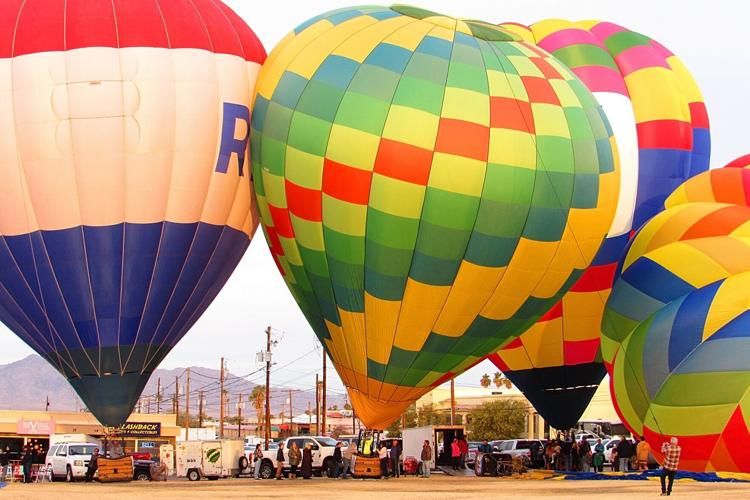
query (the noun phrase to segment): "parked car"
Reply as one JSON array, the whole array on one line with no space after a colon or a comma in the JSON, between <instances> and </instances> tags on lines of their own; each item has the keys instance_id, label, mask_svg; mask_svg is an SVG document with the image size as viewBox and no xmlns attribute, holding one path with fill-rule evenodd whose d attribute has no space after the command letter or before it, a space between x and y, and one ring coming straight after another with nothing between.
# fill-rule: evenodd
<instances>
[{"instance_id":1,"label":"parked car","mask_svg":"<svg viewBox=\"0 0 750 500\"><path fill-rule=\"evenodd\" d=\"M468 451L466 459L466 464L469 468L473 469L475 464L476 455L479 447L482 443L478 441L469 441L468 444Z\"/></svg>"},{"instance_id":2,"label":"parked car","mask_svg":"<svg viewBox=\"0 0 750 500\"><path fill-rule=\"evenodd\" d=\"M322 475L323 471L328 471L330 463L337 441L333 438L321 436L296 436L288 438L284 441L285 473L289 471L288 451L292 443L296 442L299 448L303 449L308 443L312 445L312 451L313 473L317 475ZM260 476L264 479L269 479L275 477L277 449L263 450L263 457L261 464Z\"/></svg>"},{"instance_id":3,"label":"parked car","mask_svg":"<svg viewBox=\"0 0 750 500\"><path fill-rule=\"evenodd\" d=\"M151 467L155 462L152 460L148 460L138 459L133 461L133 479L140 481L147 481L151 480Z\"/></svg>"},{"instance_id":4,"label":"parked car","mask_svg":"<svg viewBox=\"0 0 750 500\"><path fill-rule=\"evenodd\" d=\"M100 446L94 443L75 443L60 443L52 445L48 451L46 457L48 468L51 468L51 475L53 480L64 478L66 481L71 482L84 477L94 449Z\"/></svg>"},{"instance_id":5,"label":"parked car","mask_svg":"<svg viewBox=\"0 0 750 500\"><path fill-rule=\"evenodd\" d=\"M509 455L513 457L518 456L525 456L529 464L534 467L544 467L544 442L540 440L520 440L516 439L512 440L492 441L491 444L493 451Z\"/></svg>"}]
</instances>

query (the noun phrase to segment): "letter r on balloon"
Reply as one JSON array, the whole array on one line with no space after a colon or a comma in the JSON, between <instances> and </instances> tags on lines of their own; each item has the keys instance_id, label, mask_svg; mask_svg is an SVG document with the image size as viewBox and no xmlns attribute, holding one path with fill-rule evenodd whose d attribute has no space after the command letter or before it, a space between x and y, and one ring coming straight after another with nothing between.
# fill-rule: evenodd
<instances>
[{"instance_id":1,"label":"letter r on balloon","mask_svg":"<svg viewBox=\"0 0 750 500\"><path fill-rule=\"evenodd\" d=\"M225 102L223 105L223 118L220 149L215 169L216 172L227 173L233 152L237 157L239 176L243 176L243 168L248 146L250 126L250 116L249 109L243 105ZM239 127L244 127L244 134L238 139L236 135ZM240 125L241 121L245 125Z\"/></svg>"}]
</instances>

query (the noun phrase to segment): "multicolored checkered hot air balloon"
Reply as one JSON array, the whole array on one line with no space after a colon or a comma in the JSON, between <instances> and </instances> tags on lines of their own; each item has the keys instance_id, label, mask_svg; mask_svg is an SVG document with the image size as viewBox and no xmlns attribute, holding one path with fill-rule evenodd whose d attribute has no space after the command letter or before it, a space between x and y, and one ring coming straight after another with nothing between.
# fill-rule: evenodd
<instances>
[{"instance_id":1,"label":"multicolored checkered hot air balloon","mask_svg":"<svg viewBox=\"0 0 750 500\"><path fill-rule=\"evenodd\" d=\"M118 426L126 420L153 370L210 304L240 260L258 224L246 165L252 91L266 52L252 31L234 12L217 0L3 0L0 4L0 278L0 320L66 377L103 425Z\"/></svg>"},{"instance_id":2,"label":"multicolored checkered hot air balloon","mask_svg":"<svg viewBox=\"0 0 750 500\"><path fill-rule=\"evenodd\" d=\"M370 428L386 428L413 400L471 366L534 323L589 266L613 220L620 177L611 132L600 106L570 70L540 49L501 28L476 21L461 21L410 6L350 8L327 13L298 26L271 54L259 77L251 133L253 169L261 219L273 256L290 289L349 390L358 417Z\"/></svg>"},{"instance_id":3,"label":"multicolored checkered hot air balloon","mask_svg":"<svg viewBox=\"0 0 750 500\"><path fill-rule=\"evenodd\" d=\"M645 225L634 238L623 263L621 275L615 283L604 314L602 348L611 369L611 388L614 402L623 420L637 435L645 436L657 453L662 442L676 435L682 448L680 468L697 471L750 471L750 329L750 159L750 155L724 168L703 173L689 180L674 192L666 202L667 209Z\"/></svg>"},{"instance_id":4,"label":"multicolored checkered hot air balloon","mask_svg":"<svg viewBox=\"0 0 750 500\"><path fill-rule=\"evenodd\" d=\"M710 136L706 110L698 87L681 61L662 45L648 37L607 22L573 22L561 20L544 20L528 27L515 24L502 25L554 55L574 72L602 104L617 140L622 169L617 213L604 244L591 265L571 290L526 333L490 358L525 394L544 418L555 428L568 429L578 421L606 372L600 354L600 326L603 309L615 275L615 270L631 233L663 208L663 201L681 182L709 168Z\"/></svg>"}]
</instances>

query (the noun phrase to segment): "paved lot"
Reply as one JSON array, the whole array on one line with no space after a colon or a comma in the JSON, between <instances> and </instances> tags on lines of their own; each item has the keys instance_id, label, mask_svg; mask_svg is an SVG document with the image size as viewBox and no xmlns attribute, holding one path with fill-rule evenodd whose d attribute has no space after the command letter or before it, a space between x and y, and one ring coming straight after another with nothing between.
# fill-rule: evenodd
<instances>
[{"instance_id":1,"label":"paved lot","mask_svg":"<svg viewBox=\"0 0 750 500\"><path fill-rule=\"evenodd\" d=\"M10 484L0 490L0 498L27 499L104 498L108 500L121 499L135 500L143 498L184 500L190 498L212 498L244 499L251 497L288 499L293 498L369 499L378 498L396 499L475 498L529 498L552 497L556 499L601 498L623 498L638 499L659 496L660 489L657 481L577 481L496 479L490 478L433 476L430 480L412 477L377 481L313 479L308 481L232 479L191 483L183 480L175 480L164 483L152 483L136 482L116 484L80 483ZM682 498L750 499L750 483L698 483L690 481L676 482L673 495Z\"/></svg>"}]
</instances>

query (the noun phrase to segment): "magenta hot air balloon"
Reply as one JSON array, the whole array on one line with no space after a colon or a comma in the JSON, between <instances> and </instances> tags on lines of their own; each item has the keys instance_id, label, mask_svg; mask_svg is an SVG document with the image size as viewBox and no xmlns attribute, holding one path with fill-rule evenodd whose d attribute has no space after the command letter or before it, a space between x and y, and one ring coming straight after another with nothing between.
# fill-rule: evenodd
<instances>
[{"instance_id":1,"label":"magenta hot air balloon","mask_svg":"<svg viewBox=\"0 0 750 500\"><path fill-rule=\"evenodd\" d=\"M115 426L124 422L153 370L211 303L239 261L258 226L247 159L251 95L266 52L253 32L232 10L217 0L3 0L0 4L0 278L0 320L66 377L103 425Z\"/></svg>"}]
</instances>

